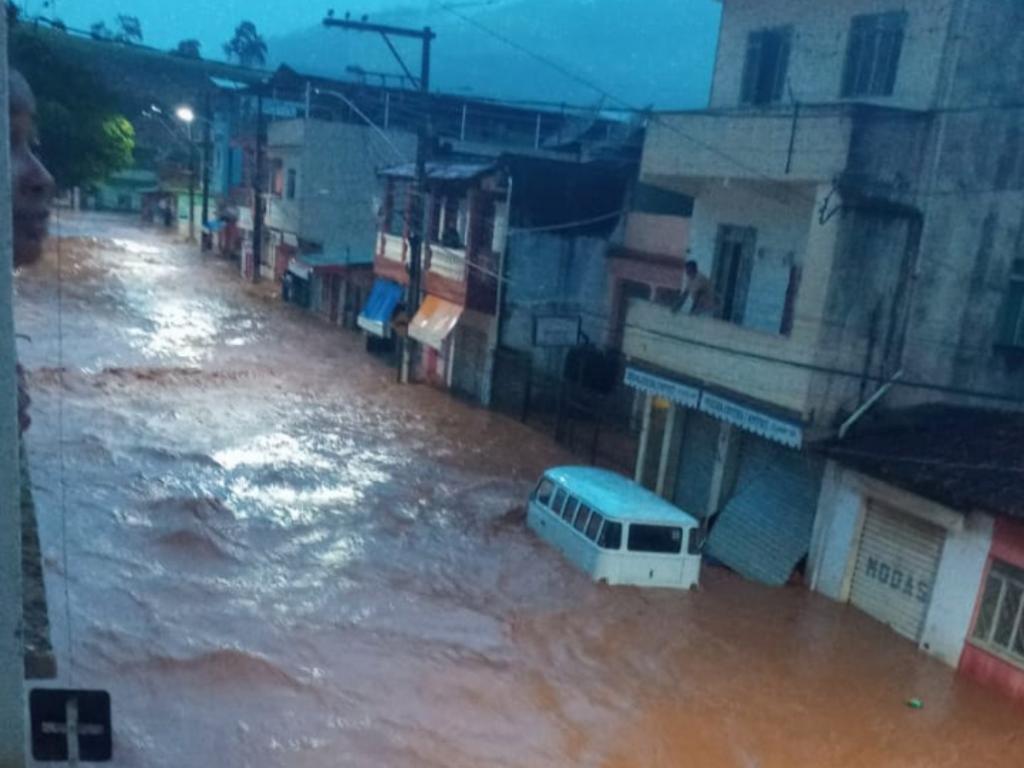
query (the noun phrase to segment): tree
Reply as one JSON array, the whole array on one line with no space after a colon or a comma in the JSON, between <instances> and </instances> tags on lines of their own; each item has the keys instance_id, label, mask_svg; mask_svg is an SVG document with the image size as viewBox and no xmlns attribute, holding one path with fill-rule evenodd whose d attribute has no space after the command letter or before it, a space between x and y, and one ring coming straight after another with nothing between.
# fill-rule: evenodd
<instances>
[{"instance_id":1,"label":"tree","mask_svg":"<svg viewBox=\"0 0 1024 768\"><path fill-rule=\"evenodd\" d=\"M264 64L266 60L267 46L262 36L258 33L254 24L250 21L242 21L236 28L233 38L223 46L224 53L230 61L233 57L243 66L249 67Z\"/></svg>"},{"instance_id":2,"label":"tree","mask_svg":"<svg viewBox=\"0 0 1024 768\"><path fill-rule=\"evenodd\" d=\"M104 179L111 174L132 165L135 137L133 125L119 112L116 98L86 66L71 58L64 48L33 32L30 26L20 25L10 33L10 60L25 76L34 89L36 97L41 157L61 188L65 189Z\"/></svg>"},{"instance_id":3,"label":"tree","mask_svg":"<svg viewBox=\"0 0 1024 768\"><path fill-rule=\"evenodd\" d=\"M171 50L172 54L185 58L196 59L201 59L201 43L195 39L187 39L179 42L176 48Z\"/></svg>"},{"instance_id":4,"label":"tree","mask_svg":"<svg viewBox=\"0 0 1024 768\"><path fill-rule=\"evenodd\" d=\"M144 40L140 21L137 17L123 14L117 16L119 30L115 37L116 40L123 43L140 43Z\"/></svg>"}]
</instances>

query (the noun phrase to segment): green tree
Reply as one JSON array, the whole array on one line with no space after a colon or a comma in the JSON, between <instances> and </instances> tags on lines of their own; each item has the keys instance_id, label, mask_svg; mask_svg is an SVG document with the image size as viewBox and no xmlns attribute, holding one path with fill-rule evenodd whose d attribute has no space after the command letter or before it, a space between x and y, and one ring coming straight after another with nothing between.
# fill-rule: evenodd
<instances>
[{"instance_id":1,"label":"green tree","mask_svg":"<svg viewBox=\"0 0 1024 768\"><path fill-rule=\"evenodd\" d=\"M251 67L264 64L266 60L267 48L264 38L257 32L255 25L250 21L242 21L236 28L233 38L222 47L228 60L235 59L243 66Z\"/></svg>"},{"instance_id":2,"label":"green tree","mask_svg":"<svg viewBox=\"0 0 1024 768\"><path fill-rule=\"evenodd\" d=\"M201 59L201 43L195 39L186 39L179 42L176 48L171 50L171 53L184 58L197 59Z\"/></svg>"},{"instance_id":3,"label":"green tree","mask_svg":"<svg viewBox=\"0 0 1024 768\"><path fill-rule=\"evenodd\" d=\"M100 40L109 40L113 39L113 34L102 20L94 23L90 27L90 35L93 39Z\"/></svg>"},{"instance_id":4,"label":"green tree","mask_svg":"<svg viewBox=\"0 0 1024 768\"><path fill-rule=\"evenodd\" d=\"M133 125L119 112L115 97L90 70L74 60L61 48L22 25L10 31L10 62L21 71L31 84L36 95L40 144L39 153L60 187L65 189L99 180L132 165L135 136Z\"/></svg>"},{"instance_id":5,"label":"green tree","mask_svg":"<svg viewBox=\"0 0 1024 768\"><path fill-rule=\"evenodd\" d=\"M119 29L114 39L123 43L142 43L143 37L141 23L137 16L123 15L117 15L117 20Z\"/></svg>"}]
</instances>

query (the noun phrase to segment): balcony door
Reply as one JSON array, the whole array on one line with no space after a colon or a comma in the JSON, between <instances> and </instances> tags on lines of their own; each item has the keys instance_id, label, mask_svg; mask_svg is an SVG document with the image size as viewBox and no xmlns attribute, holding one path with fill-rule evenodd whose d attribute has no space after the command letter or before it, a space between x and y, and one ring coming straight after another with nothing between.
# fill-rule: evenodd
<instances>
[{"instance_id":1,"label":"balcony door","mask_svg":"<svg viewBox=\"0 0 1024 768\"><path fill-rule=\"evenodd\" d=\"M757 239L757 232L755 228L730 225L719 225L716 243L712 279L720 310L719 314L722 319L742 325Z\"/></svg>"}]
</instances>

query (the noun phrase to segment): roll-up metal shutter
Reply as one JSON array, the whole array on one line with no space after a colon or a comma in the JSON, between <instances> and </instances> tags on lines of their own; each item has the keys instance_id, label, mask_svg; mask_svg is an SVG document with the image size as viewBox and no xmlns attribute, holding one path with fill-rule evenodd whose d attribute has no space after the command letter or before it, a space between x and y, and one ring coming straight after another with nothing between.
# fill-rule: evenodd
<instances>
[{"instance_id":1,"label":"roll-up metal shutter","mask_svg":"<svg viewBox=\"0 0 1024 768\"><path fill-rule=\"evenodd\" d=\"M454 390L478 402L482 400L488 352L488 340L486 334L474 328L461 326L456 329L455 352L452 386Z\"/></svg>"},{"instance_id":2,"label":"roll-up metal shutter","mask_svg":"<svg viewBox=\"0 0 1024 768\"><path fill-rule=\"evenodd\" d=\"M932 587L939 563L945 536L944 530L927 522L876 503L871 503L868 508L857 557L850 598L854 605L893 628L898 633L916 642L920 639L931 597Z\"/></svg>"},{"instance_id":3,"label":"roll-up metal shutter","mask_svg":"<svg viewBox=\"0 0 1024 768\"><path fill-rule=\"evenodd\" d=\"M712 527L708 542L708 553L745 577L771 585L784 585L798 564L808 553L822 475L822 461L806 453L779 445L747 433L743 438L734 489Z\"/></svg>"},{"instance_id":4,"label":"roll-up metal shutter","mask_svg":"<svg viewBox=\"0 0 1024 768\"><path fill-rule=\"evenodd\" d=\"M680 449L680 461L673 502L689 514L699 519L705 518L716 457L720 422L704 414L694 411L686 411L682 443Z\"/></svg>"}]
</instances>

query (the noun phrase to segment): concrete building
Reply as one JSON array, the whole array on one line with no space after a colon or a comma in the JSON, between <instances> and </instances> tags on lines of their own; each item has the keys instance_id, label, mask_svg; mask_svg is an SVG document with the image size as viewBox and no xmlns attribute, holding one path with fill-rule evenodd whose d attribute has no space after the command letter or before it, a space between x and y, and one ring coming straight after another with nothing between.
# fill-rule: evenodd
<instances>
[{"instance_id":1,"label":"concrete building","mask_svg":"<svg viewBox=\"0 0 1024 768\"><path fill-rule=\"evenodd\" d=\"M886 3L882 0L789 0L769 4L748 0L725 0L709 109L656 115L648 130L639 181L694 198L688 248L716 295L714 313L674 312L652 300L632 300L627 311L623 348L631 363L626 378L643 397L644 430L636 461L637 478L707 522L709 553L741 573L767 583L784 584L794 573L831 568L832 554L810 551L824 481L828 497L842 499L841 481L812 447L817 442L845 435L861 414L941 401L1017 409L1024 398L1024 272L1018 251L1024 232L1024 160L1018 140L1022 112L1004 106L1016 99L1024 40L1019 34L1024 8L1009 0Z\"/></svg>"},{"instance_id":2,"label":"concrete building","mask_svg":"<svg viewBox=\"0 0 1024 768\"><path fill-rule=\"evenodd\" d=\"M325 316L330 322L354 329L357 316L372 285L373 250L377 232L377 207L375 203L378 169L415 152L415 135L395 129L383 135L370 125L299 118L272 122L268 128L267 150L269 183L266 223L268 234L263 263L267 274L281 280L293 261L292 280L307 282L301 294L308 297L309 307Z\"/></svg>"}]
</instances>

